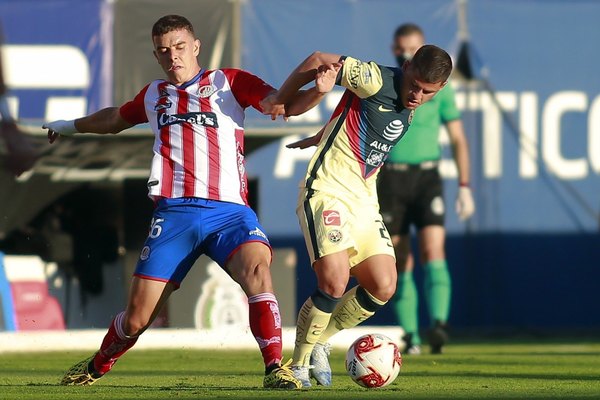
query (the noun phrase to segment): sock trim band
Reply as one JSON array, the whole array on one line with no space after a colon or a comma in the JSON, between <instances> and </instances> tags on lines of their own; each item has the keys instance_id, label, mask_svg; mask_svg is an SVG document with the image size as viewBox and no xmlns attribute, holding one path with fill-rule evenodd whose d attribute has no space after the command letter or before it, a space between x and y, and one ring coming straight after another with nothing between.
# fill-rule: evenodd
<instances>
[{"instance_id":1,"label":"sock trim band","mask_svg":"<svg viewBox=\"0 0 600 400\"><path fill-rule=\"evenodd\" d=\"M382 302L370 294L367 290L360 286L358 286L356 292L356 298L360 306L366 310L371 312L375 312L385 305L387 302Z\"/></svg>"},{"instance_id":2,"label":"sock trim band","mask_svg":"<svg viewBox=\"0 0 600 400\"><path fill-rule=\"evenodd\" d=\"M337 298L330 295L322 291L321 289L317 288L311 296L312 301L314 306L321 311L327 313L332 313L341 298Z\"/></svg>"},{"instance_id":3,"label":"sock trim band","mask_svg":"<svg viewBox=\"0 0 600 400\"><path fill-rule=\"evenodd\" d=\"M277 303L277 300L274 294L266 292L248 297L248 303L250 304L265 301L271 301Z\"/></svg>"}]
</instances>

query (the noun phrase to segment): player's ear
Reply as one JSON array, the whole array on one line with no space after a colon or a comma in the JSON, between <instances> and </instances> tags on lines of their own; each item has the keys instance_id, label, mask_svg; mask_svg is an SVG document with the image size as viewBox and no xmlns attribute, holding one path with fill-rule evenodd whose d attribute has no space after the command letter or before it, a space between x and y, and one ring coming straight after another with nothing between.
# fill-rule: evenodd
<instances>
[{"instance_id":1,"label":"player's ear","mask_svg":"<svg viewBox=\"0 0 600 400\"><path fill-rule=\"evenodd\" d=\"M158 63L160 64L160 61L157 53L156 50L153 50L153 54Z\"/></svg>"},{"instance_id":2,"label":"player's ear","mask_svg":"<svg viewBox=\"0 0 600 400\"><path fill-rule=\"evenodd\" d=\"M199 55L201 46L201 43L199 39L195 39L194 42L194 55L197 56Z\"/></svg>"}]
</instances>

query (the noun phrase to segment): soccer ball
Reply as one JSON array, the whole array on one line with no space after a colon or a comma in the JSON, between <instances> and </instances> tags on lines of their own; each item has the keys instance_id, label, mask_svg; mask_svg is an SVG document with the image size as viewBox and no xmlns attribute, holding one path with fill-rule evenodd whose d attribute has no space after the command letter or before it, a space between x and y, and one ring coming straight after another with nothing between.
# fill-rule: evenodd
<instances>
[{"instance_id":1,"label":"soccer ball","mask_svg":"<svg viewBox=\"0 0 600 400\"><path fill-rule=\"evenodd\" d=\"M346 355L346 369L352 380L361 386L369 388L376 388L386 386L393 382L400 372L402 361L401 355L396 344L387 336L380 334L368 334L358 338L349 348Z\"/></svg>"}]
</instances>

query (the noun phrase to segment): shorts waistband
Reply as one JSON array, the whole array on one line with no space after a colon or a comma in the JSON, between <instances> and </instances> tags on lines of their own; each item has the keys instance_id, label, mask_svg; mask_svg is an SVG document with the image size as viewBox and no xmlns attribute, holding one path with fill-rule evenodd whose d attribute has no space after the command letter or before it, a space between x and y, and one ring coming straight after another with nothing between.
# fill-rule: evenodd
<instances>
[{"instance_id":1,"label":"shorts waistband","mask_svg":"<svg viewBox=\"0 0 600 400\"><path fill-rule=\"evenodd\" d=\"M385 162L384 166L387 170L402 171L407 171L411 169L415 169L428 170L437 168L440 162L436 160L426 161L417 164L403 163Z\"/></svg>"}]
</instances>

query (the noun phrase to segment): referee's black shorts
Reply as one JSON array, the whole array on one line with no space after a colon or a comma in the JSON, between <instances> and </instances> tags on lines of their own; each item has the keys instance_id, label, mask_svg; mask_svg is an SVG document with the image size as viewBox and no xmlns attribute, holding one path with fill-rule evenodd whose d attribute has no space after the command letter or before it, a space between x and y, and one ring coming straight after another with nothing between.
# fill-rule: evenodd
<instances>
[{"instance_id":1,"label":"referee's black shorts","mask_svg":"<svg viewBox=\"0 0 600 400\"><path fill-rule=\"evenodd\" d=\"M445 215L445 209L443 197L443 184L435 161L419 164L407 164L387 163L383 165L378 177L378 194L381 213L390 235L407 235L410 231L410 225L414 224L418 230L430 225L444 225Z\"/></svg>"}]
</instances>

